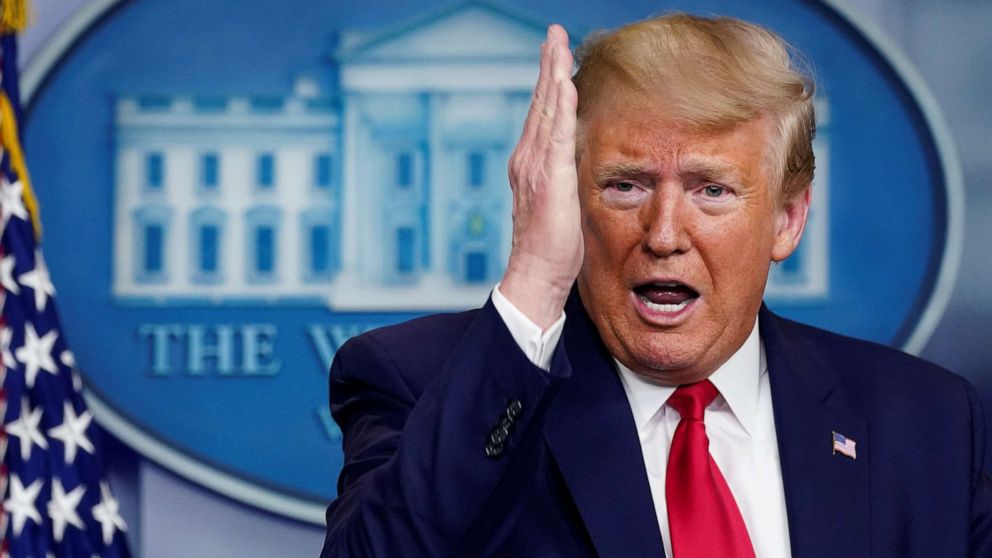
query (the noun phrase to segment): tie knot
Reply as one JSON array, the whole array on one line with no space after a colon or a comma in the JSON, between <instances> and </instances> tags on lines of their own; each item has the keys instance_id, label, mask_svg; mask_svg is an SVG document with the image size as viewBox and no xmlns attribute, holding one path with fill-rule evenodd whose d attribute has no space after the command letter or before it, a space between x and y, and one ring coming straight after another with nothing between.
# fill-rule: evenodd
<instances>
[{"instance_id":1,"label":"tie knot","mask_svg":"<svg viewBox=\"0 0 992 558\"><path fill-rule=\"evenodd\" d=\"M683 419L702 421L705 409L717 396L718 390L708 379L696 383L679 386L668 400L668 404L677 411Z\"/></svg>"}]
</instances>

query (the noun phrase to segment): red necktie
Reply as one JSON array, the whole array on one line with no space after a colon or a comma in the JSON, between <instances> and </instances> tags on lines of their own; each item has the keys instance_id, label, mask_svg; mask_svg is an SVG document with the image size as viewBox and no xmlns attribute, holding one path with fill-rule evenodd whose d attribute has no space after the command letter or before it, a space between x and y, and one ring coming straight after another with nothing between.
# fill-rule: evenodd
<instances>
[{"instance_id":1,"label":"red necktie","mask_svg":"<svg viewBox=\"0 0 992 558\"><path fill-rule=\"evenodd\" d=\"M741 514L723 476L709 452L709 442L703 421L705 409L718 393L711 381L705 380L692 384L680 386L668 400L668 404L680 414L681 418L673 437L666 475L666 498L672 546L674 558L754 558L755 554Z\"/></svg>"}]
</instances>

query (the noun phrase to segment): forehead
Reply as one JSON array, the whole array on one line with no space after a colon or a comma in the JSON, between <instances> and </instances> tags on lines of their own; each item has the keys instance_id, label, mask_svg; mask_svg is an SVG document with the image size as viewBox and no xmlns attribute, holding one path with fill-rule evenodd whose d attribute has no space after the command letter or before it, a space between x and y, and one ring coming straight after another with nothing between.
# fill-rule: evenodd
<instances>
[{"instance_id":1,"label":"forehead","mask_svg":"<svg viewBox=\"0 0 992 558\"><path fill-rule=\"evenodd\" d=\"M596 166L623 164L690 170L702 169L731 171L735 170L745 178L753 181L765 178L769 160L772 125L769 117L717 127L698 126L679 117L662 101L638 95L617 95L592 107L580 118L580 156L585 164Z\"/></svg>"}]
</instances>

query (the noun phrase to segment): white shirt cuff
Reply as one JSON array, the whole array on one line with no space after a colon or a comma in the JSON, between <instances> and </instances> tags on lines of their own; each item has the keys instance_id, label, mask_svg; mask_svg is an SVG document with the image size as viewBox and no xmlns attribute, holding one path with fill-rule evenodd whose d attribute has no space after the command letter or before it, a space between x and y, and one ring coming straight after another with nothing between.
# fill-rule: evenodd
<instances>
[{"instance_id":1,"label":"white shirt cuff","mask_svg":"<svg viewBox=\"0 0 992 558\"><path fill-rule=\"evenodd\" d=\"M565 317L565 312L544 332L501 293L497 284L493 290L492 295L493 304L517 344L531 362L546 371L550 370L551 359L562 334Z\"/></svg>"}]
</instances>

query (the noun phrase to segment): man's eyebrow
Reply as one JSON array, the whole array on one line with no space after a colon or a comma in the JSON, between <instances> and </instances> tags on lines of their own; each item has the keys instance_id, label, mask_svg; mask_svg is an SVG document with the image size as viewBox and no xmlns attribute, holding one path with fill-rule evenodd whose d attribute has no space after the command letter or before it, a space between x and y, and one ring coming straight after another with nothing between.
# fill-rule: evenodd
<instances>
[{"instance_id":1,"label":"man's eyebrow","mask_svg":"<svg viewBox=\"0 0 992 558\"><path fill-rule=\"evenodd\" d=\"M614 162L601 165L594 172L594 179L598 184L619 178L641 176L652 174L650 168L644 164L632 162Z\"/></svg>"},{"instance_id":2,"label":"man's eyebrow","mask_svg":"<svg viewBox=\"0 0 992 558\"><path fill-rule=\"evenodd\" d=\"M690 159L679 163L679 172L682 174L692 174L709 178L718 178L729 179L737 181L743 181L744 176L740 168L736 165L730 163L717 160L705 159Z\"/></svg>"}]
</instances>

